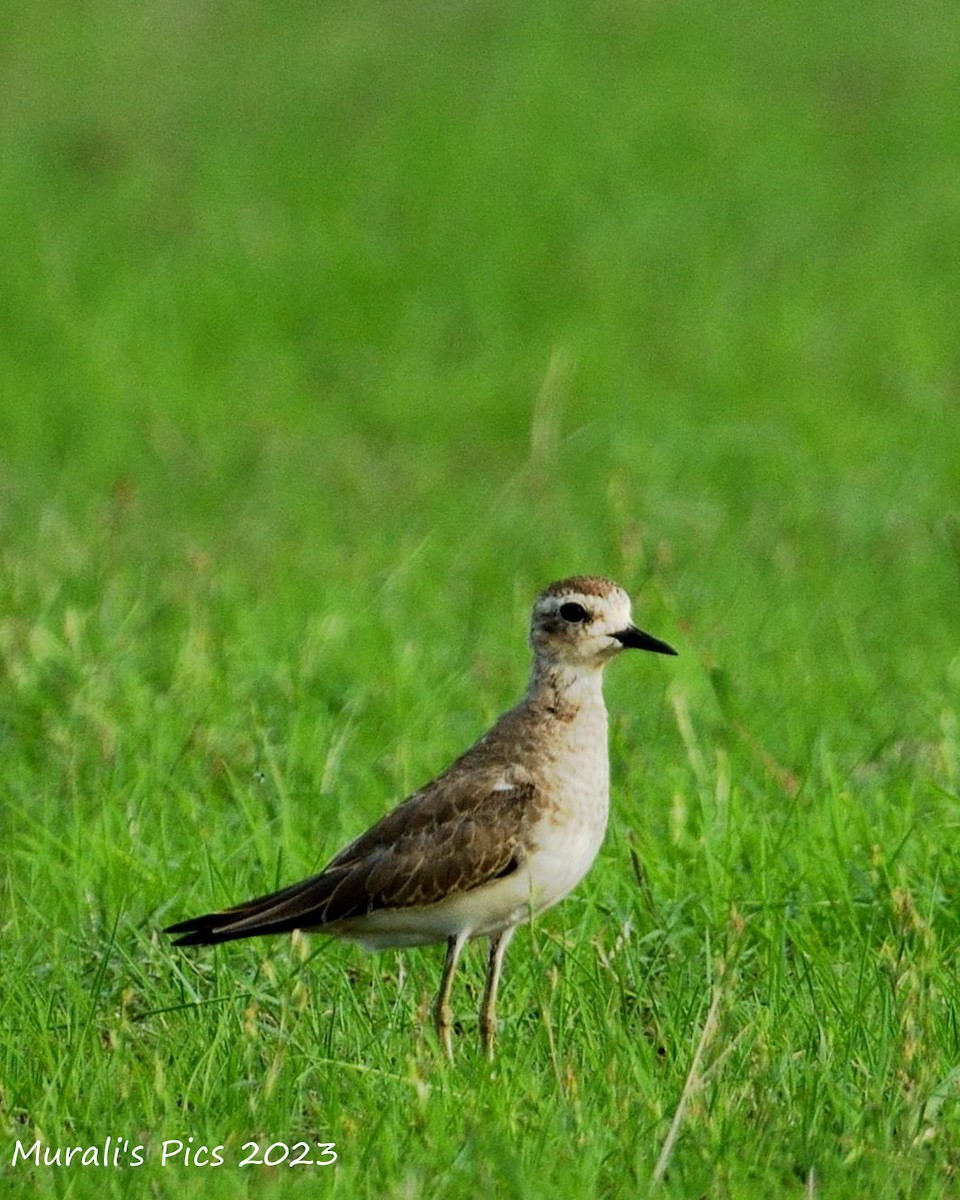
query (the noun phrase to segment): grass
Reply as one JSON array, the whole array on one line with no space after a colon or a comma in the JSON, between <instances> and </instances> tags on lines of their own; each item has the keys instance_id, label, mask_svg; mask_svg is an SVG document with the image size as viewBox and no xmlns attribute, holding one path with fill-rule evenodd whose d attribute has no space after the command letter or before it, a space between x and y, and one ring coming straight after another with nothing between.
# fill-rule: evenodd
<instances>
[{"instance_id":1,"label":"grass","mask_svg":"<svg viewBox=\"0 0 960 1200\"><path fill-rule=\"evenodd\" d=\"M339 1197L937 1197L955 1192L958 1172L960 799L960 436L956 318L959 119L954 94L960 22L946 3L809 5L793 14L757 4L312 6L26 5L15 0L3 12L0 214L7 237L0 291L0 927L0 1171L16 1195ZM490 1067L475 1046L481 955L469 954L453 1000L461 1022L454 1065L441 1063L425 1015L441 968L438 949L369 957L315 937L178 952L157 931L170 921L301 877L470 742L524 687L526 613L540 585L579 570L607 572L632 590L643 625L680 647L680 659L619 662L608 674L615 812L597 867L571 898L518 936L506 960L500 1057ZM107 1137L146 1147L143 1167L13 1165L14 1146L101 1147ZM336 1142L334 1167L239 1166L244 1143ZM186 1165L198 1145L223 1146L221 1167Z\"/></svg>"}]
</instances>

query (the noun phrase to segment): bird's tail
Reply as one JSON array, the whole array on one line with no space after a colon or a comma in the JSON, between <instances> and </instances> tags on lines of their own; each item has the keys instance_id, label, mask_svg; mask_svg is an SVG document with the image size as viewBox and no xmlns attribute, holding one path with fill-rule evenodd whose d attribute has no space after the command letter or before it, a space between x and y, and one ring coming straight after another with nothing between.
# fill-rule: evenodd
<instances>
[{"instance_id":1,"label":"bird's tail","mask_svg":"<svg viewBox=\"0 0 960 1200\"><path fill-rule=\"evenodd\" d=\"M174 944L180 946L214 944L264 934L288 932L297 929L317 928L329 922L331 904L343 879L328 871L276 892L252 899L234 907L192 918L167 927L164 933L180 935Z\"/></svg>"}]
</instances>

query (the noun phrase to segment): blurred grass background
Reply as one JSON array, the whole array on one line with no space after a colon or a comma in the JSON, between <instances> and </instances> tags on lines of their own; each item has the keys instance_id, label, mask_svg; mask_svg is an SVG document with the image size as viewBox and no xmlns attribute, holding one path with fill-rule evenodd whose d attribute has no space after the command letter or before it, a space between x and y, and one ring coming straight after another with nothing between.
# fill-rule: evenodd
<instances>
[{"instance_id":1,"label":"blurred grass background","mask_svg":"<svg viewBox=\"0 0 960 1200\"><path fill-rule=\"evenodd\" d=\"M504 1034L510 1096L474 1063L461 1083L430 1077L441 1107L403 1123L431 1056L398 1067L438 963L410 955L414 982L396 996L393 959L319 958L316 1004L350 992L349 969L368 982L354 1017L326 1030L325 1104L302 1091L316 1043L304 1035L293 1077L238 1105L231 1090L198 1089L213 1135L324 1120L344 1142L340 1194L473 1194L484 1185L512 1194L644 1195L709 999L708 961L718 939L762 943L737 1032L778 1011L782 1058L753 1048L737 1069L758 1091L742 1134L743 1094L717 1085L662 1185L678 1195L817 1192L938 1195L954 1179L956 1022L960 485L956 295L960 295L960 108L955 101L960 18L947 3L772 6L754 3L352 4L11 3L0 13L0 329L0 747L9 1036L0 1063L0 1113L12 1139L38 1129L53 1144L121 1129L168 1137L210 1028L179 1048L180 1081L166 1079L188 1014L144 1015L190 997L187 968L155 939L160 924L304 874L472 739L523 687L528 603L550 578L582 570L610 573L637 595L640 623L683 649L676 665L621 665L610 677L616 817L598 870L547 928L568 953L623 929L637 903L628 850L640 847L648 907L636 915L638 978L648 1056L630 1016L567 977L571 1059L541 1039L513 1066L521 1036ZM527 975L518 938L502 1004L540 1028L543 960ZM572 1138L584 1175L544 1168L520 1109L529 1101L546 1139ZM215 1039L230 1087L255 1087L258 1043L236 1052L229 1016ZM265 945L218 957L218 995L285 952ZM399 1080L344 1098L357 1061L380 1054ZM809 1033L812 1074L793 1087L794 1056ZM626 1061L621 1092L599 1063ZM40 1171L29 1187L65 1188ZM573 1088L592 1098L571 1117Z\"/></svg>"}]
</instances>

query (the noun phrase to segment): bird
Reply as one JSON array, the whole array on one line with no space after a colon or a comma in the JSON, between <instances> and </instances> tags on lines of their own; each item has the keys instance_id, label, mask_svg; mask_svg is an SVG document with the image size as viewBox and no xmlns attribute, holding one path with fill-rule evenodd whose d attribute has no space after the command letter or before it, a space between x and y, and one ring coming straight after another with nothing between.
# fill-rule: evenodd
<instances>
[{"instance_id":1,"label":"bird","mask_svg":"<svg viewBox=\"0 0 960 1200\"><path fill-rule=\"evenodd\" d=\"M396 806L343 849L318 874L268 894L169 926L178 946L209 945L249 937L295 931L319 931L359 943L366 951L445 943L446 951L433 1016L439 1046L447 1058L453 1058L451 992L458 961L468 940L488 938L488 962L479 1018L482 1047L492 1059L497 1031L496 1002L504 954L517 927L563 899L589 871L605 835L609 806L607 713L602 690L603 668L627 648L674 656L675 649L634 625L628 592L605 576L575 575L552 583L536 596L528 634L534 657L526 694L448 768Z\"/></svg>"}]
</instances>

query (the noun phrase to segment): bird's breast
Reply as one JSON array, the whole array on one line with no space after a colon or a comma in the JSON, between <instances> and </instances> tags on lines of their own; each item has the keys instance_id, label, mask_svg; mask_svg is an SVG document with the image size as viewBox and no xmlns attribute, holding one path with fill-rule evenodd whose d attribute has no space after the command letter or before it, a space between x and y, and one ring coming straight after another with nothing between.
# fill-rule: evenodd
<instances>
[{"instance_id":1,"label":"bird's breast","mask_svg":"<svg viewBox=\"0 0 960 1200\"><path fill-rule=\"evenodd\" d=\"M550 768L541 776L542 807L532 831L530 855L527 860L536 910L542 910L557 902L578 884L593 863L606 831L609 807L609 764L607 746L606 712L602 710L598 713L584 713L578 721L570 723L544 747Z\"/></svg>"}]
</instances>

